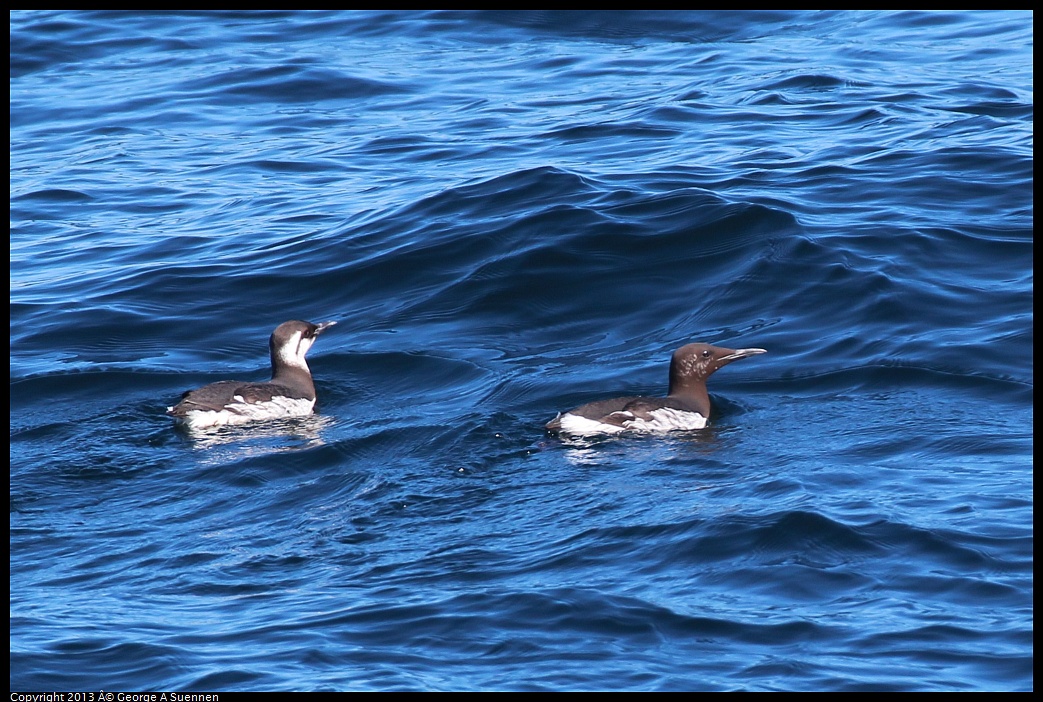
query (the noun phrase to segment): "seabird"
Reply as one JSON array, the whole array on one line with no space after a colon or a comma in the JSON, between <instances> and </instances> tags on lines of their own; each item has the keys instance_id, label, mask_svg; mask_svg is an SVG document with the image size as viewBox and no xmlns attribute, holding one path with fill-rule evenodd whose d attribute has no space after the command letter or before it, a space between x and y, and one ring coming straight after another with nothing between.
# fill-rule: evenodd
<instances>
[{"instance_id":1,"label":"seabird","mask_svg":"<svg viewBox=\"0 0 1043 702\"><path fill-rule=\"evenodd\" d=\"M193 428L199 428L243 423L259 420L303 416L311 413L315 405L316 395L313 379L305 357L318 335L336 323L332 321L316 324L304 321L292 320L279 325L269 339L272 379L267 382L220 381L184 393L178 403L166 411L178 423Z\"/></svg>"},{"instance_id":2,"label":"seabird","mask_svg":"<svg viewBox=\"0 0 1043 702\"><path fill-rule=\"evenodd\" d=\"M704 343L691 343L676 350L671 358L668 395L664 398L638 396L622 397L592 402L559 415L545 426L551 432L579 436L618 433L623 431L660 432L701 429L705 427L710 414L711 406L706 384L708 377L722 367L733 361L767 352L761 348L728 349Z\"/></svg>"}]
</instances>

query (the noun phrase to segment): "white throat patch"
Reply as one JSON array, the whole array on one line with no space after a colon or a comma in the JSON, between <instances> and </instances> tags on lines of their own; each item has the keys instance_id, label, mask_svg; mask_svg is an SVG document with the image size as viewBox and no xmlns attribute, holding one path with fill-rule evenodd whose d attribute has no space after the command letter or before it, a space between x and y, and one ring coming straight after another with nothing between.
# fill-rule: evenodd
<instances>
[{"instance_id":1,"label":"white throat patch","mask_svg":"<svg viewBox=\"0 0 1043 702\"><path fill-rule=\"evenodd\" d=\"M282 346L277 351L277 356L280 361L287 366L309 370L305 358L308 351L314 342L314 337L308 338L302 337L302 332L295 332L288 342Z\"/></svg>"}]
</instances>

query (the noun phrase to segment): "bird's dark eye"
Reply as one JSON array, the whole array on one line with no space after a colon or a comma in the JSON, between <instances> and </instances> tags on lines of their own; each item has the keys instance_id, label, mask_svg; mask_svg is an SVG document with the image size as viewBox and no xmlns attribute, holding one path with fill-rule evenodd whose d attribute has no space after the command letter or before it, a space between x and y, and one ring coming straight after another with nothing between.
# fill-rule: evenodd
<instances>
[{"instance_id":1,"label":"bird's dark eye","mask_svg":"<svg viewBox=\"0 0 1043 702\"><path fill-rule=\"evenodd\" d=\"M707 358L711 357L712 353L708 350L704 350L702 353L703 358Z\"/></svg>"}]
</instances>

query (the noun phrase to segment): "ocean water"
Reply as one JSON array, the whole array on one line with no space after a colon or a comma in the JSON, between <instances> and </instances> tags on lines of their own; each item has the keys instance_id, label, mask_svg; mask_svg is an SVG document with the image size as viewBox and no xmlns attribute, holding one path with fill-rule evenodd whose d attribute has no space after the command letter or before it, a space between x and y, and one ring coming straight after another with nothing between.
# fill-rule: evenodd
<instances>
[{"instance_id":1,"label":"ocean water","mask_svg":"<svg viewBox=\"0 0 1043 702\"><path fill-rule=\"evenodd\" d=\"M1032 14L1023 12L14 12L10 16L11 295L10 676L11 690L1029 690L1033 688ZM266 379L268 334L286 319L336 320L309 355L320 398L316 416L191 435L175 430L164 411L185 390L220 378ZM696 432L570 441L543 430L558 411L615 394L664 394L670 352L691 340L768 349L713 376L711 426Z\"/></svg>"}]
</instances>

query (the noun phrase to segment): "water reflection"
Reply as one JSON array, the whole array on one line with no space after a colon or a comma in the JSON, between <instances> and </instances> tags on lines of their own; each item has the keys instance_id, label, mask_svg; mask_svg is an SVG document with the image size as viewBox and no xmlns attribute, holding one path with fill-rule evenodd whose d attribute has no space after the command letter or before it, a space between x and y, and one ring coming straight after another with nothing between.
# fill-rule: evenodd
<instances>
[{"instance_id":1,"label":"water reflection","mask_svg":"<svg viewBox=\"0 0 1043 702\"><path fill-rule=\"evenodd\" d=\"M564 435L549 439L546 445L551 446L556 442L564 448L566 458L572 465L590 467L614 463L623 455L628 455L640 450L641 456L634 459L640 462L646 462L650 459L649 453L662 455L665 460L676 457L690 457L694 451L699 454L710 454L718 450L724 437L729 431L728 427L716 427L712 425L700 430L654 433L626 432L619 434L581 437Z\"/></svg>"},{"instance_id":2,"label":"water reflection","mask_svg":"<svg viewBox=\"0 0 1043 702\"><path fill-rule=\"evenodd\" d=\"M303 417L291 418L238 425L199 428L177 427L178 432L188 439L196 449L208 449L220 446L240 445L242 454L247 456L265 454L280 451L293 451L310 449L325 445L322 433L335 425L335 417L313 414Z\"/></svg>"}]
</instances>

